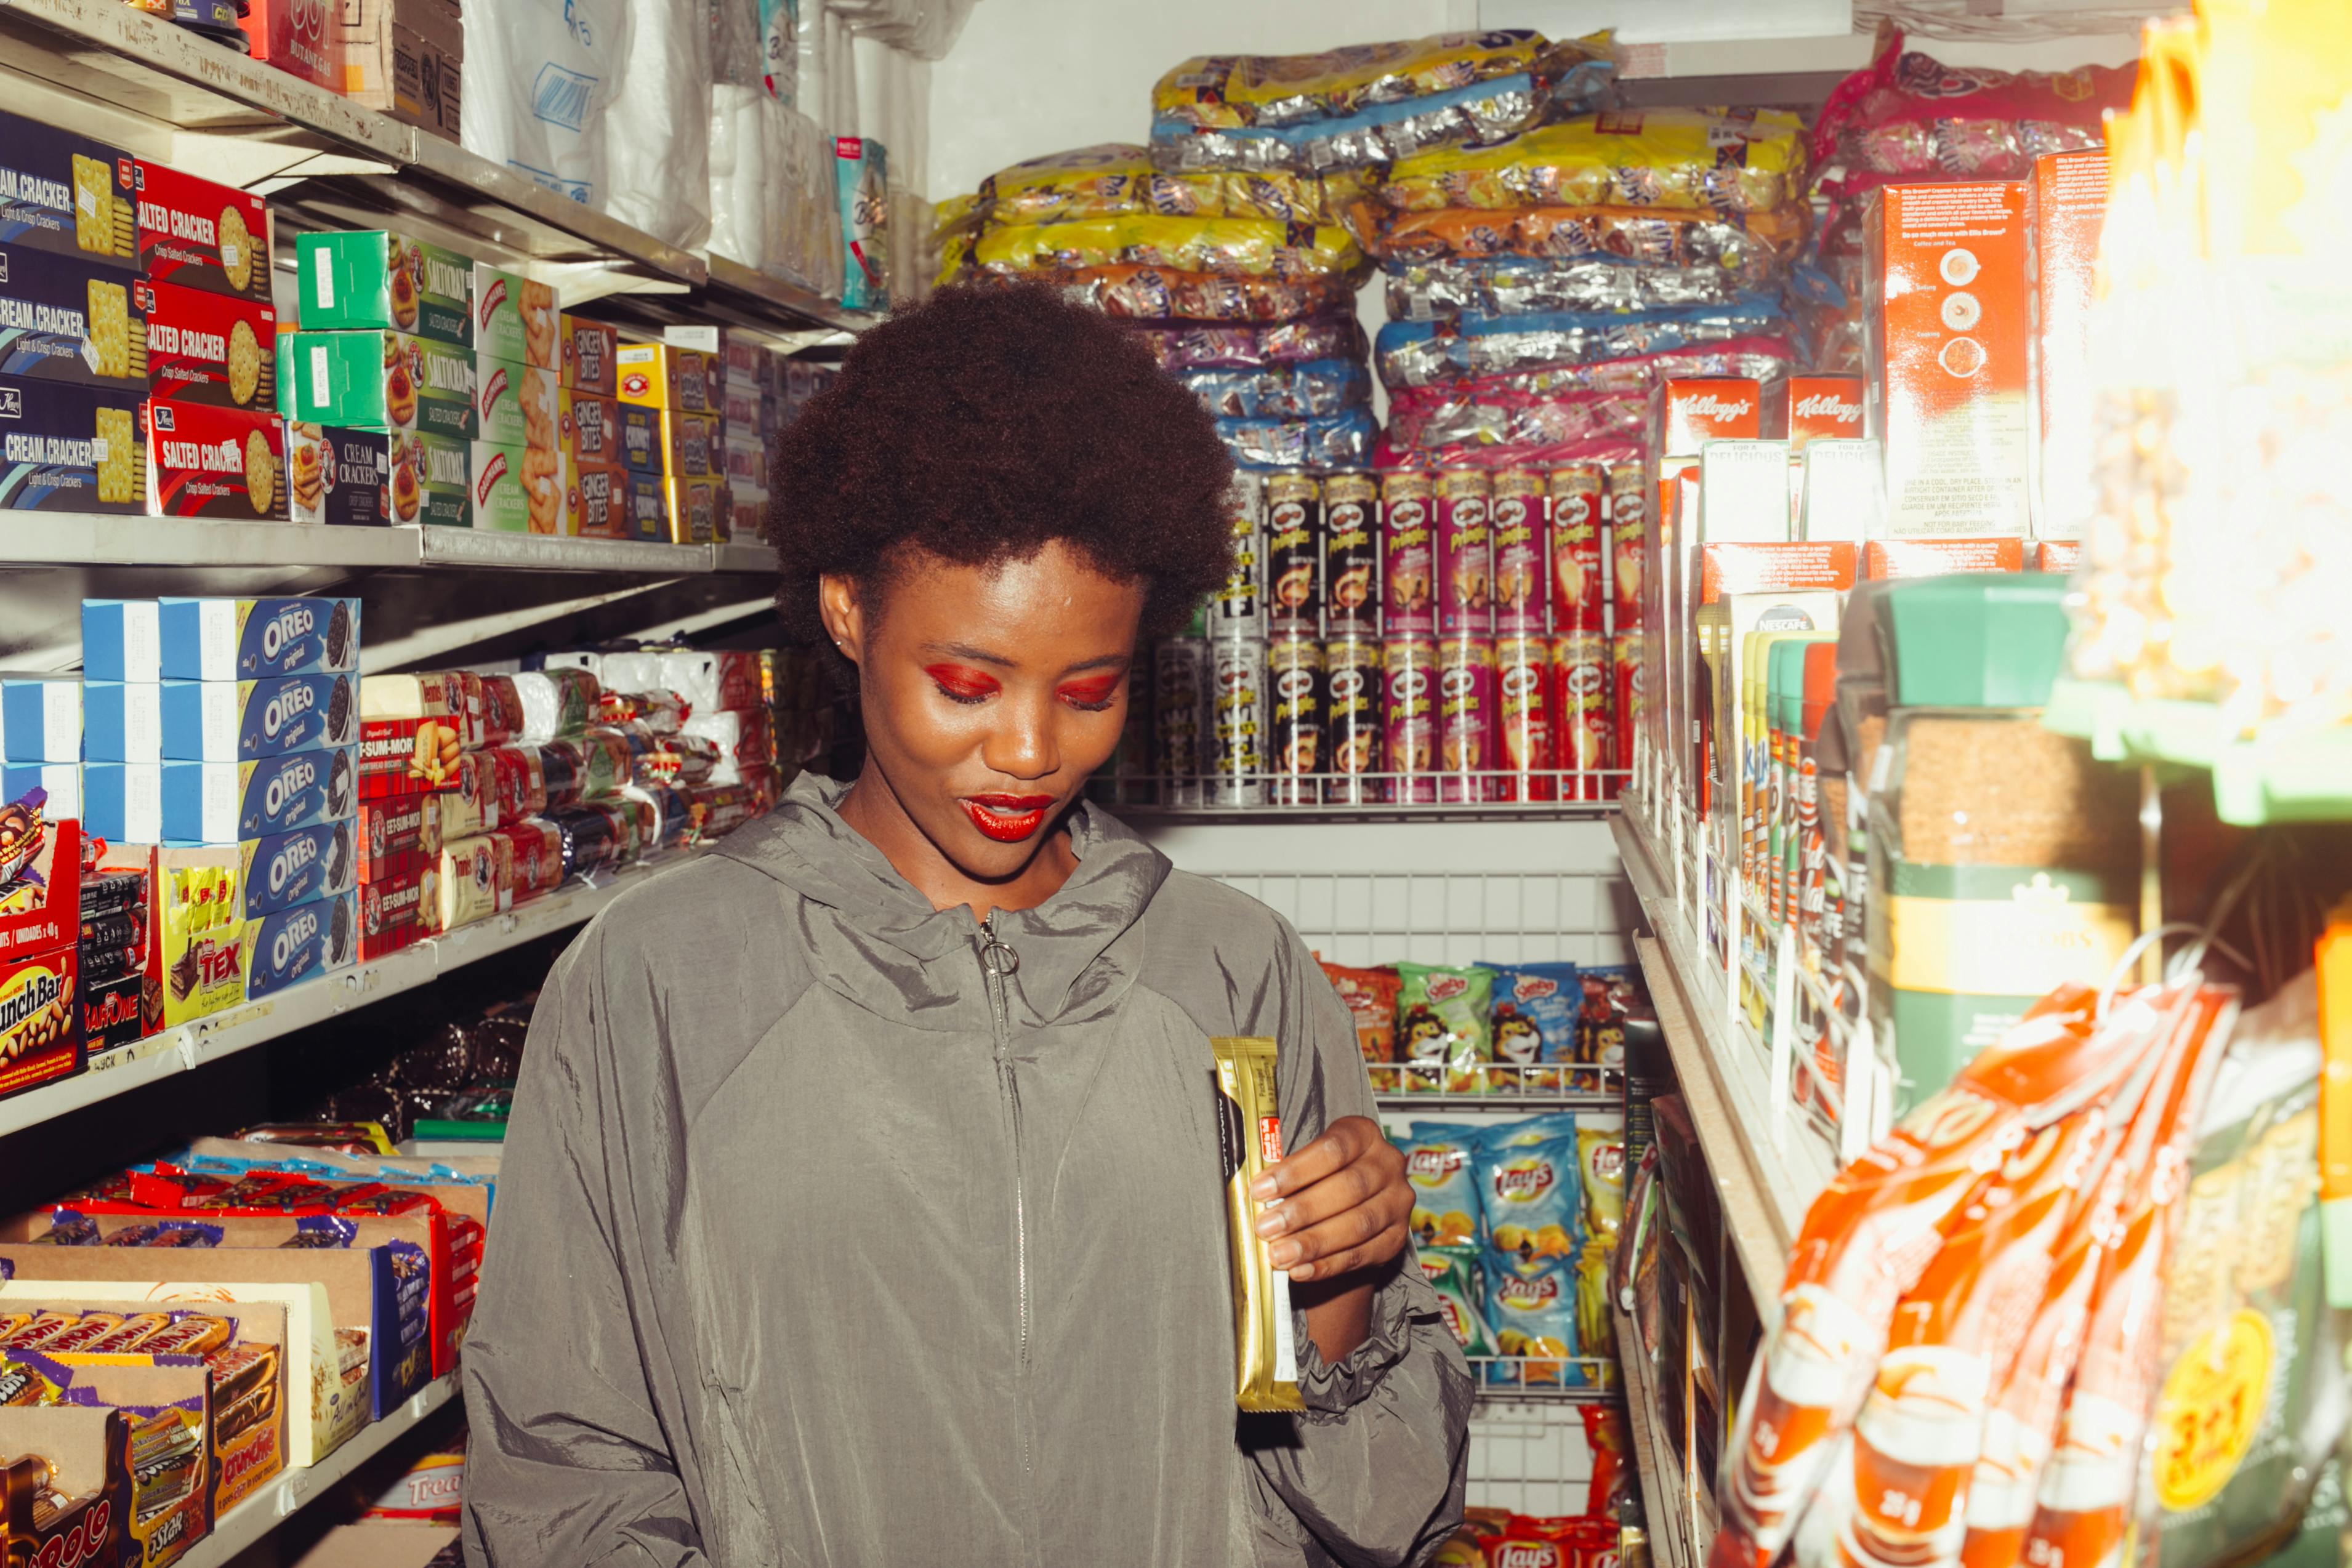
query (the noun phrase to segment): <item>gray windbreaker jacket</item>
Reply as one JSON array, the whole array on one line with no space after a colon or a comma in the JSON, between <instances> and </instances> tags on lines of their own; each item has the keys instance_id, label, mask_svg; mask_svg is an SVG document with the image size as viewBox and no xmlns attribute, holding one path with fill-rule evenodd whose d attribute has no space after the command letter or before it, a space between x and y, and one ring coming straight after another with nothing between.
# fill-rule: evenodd
<instances>
[{"instance_id":1,"label":"gray windbreaker jacket","mask_svg":"<svg viewBox=\"0 0 2352 1568\"><path fill-rule=\"evenodd\" d=\"M844 787L804 778L772 815L614 902L559 961L536 1009L464 1371L471 1430L463 1541L471 1565L898 1568L953 1562L977 1568L1221 1568L1422 1563L1461 1518L1472 1382L1429 1287L1410 1263L1378 1293L1369 1341L1334 1367L1297 1323L1307 1415L1236 1416L1234 1333L1208 1037L1273 1036L1286 1147L1373 1107L1349 1013L1286 923L1248 897L1185 873L1093 807L1074 814L1076 873L1045 904L992 919L1018 967L992 981L971 910L936 911L832 810Z\"/></svg>"}]
</instances>

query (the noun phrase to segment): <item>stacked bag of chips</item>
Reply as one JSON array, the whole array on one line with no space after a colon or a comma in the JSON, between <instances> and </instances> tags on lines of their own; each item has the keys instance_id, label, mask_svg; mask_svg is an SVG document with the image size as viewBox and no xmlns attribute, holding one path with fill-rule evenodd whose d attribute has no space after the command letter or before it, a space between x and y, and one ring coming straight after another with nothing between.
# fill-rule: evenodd
<instances>
[{"instance_id":1,"label":"stacked bag of chips","mask_svg":"<svg viewBox=\"0 0 2352 1568\"><path fill-rule=\"evenodd\" d=\"M1631 967L1549 962L1436 965L1410 962L1364 967L1324 962L1322 967L1356 1020L1360 1048L1376 1093L1504 1094L1601 1089L1599 1069L1622 1066L1623 1021L1640 988Z\"/></svg>"},{"instance_id":2,"label":"stacked bag of chips","mask_svg":"<svg viewBox=\"0 0 2352 1568\"><path fill-rule=\"evenodd\" d=\"M1486 145L1432 148L1395 161L1371 197L1352 208L1357 229L1385 273L1389 321L1376 340L1376 366L1390 392L1390 422L1379 459L1383 466L1518 467L1638 460L1650 386L1670 375L1784 375L1790 355L1780 292L1805 228L1801 203L1807 145L1798 119L1771 110L1717 114L1681 110L1580 115Z\"/></svg>"}]
</instances>

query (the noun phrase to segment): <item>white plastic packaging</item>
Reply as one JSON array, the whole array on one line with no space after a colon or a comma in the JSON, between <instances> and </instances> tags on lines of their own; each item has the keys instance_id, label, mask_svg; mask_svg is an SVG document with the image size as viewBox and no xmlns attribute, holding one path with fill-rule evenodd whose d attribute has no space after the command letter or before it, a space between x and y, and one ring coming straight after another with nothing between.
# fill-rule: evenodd
<instances>
[{"instance_id":1,"label":"white plastic packaging","mask_svg":"<svg viewBox=\"0 0 2352 1568\"><path fill-rule=\"evenodd\" d=\"M618 220L671 244L688 248L702 246L710 231L709 156L712 89L709 0L627 0L633 39L615 99L605 119L605 162L610 191L603 209Z\"/></svg>"},{"instance_id":2,"label":"white plastic packaging","mask_svg":"<svg viewBox=\"0 0 2352 1568\"><path fill-rule=\"evenodd\" d=\"M461 142L469 152L518 172L572 199L601 207L608 196L605 126L630 51L633 17L629 0L500 0L499 4L471 6L465 11L466 86L461 110Z\"/></svg>"}]
</instances>

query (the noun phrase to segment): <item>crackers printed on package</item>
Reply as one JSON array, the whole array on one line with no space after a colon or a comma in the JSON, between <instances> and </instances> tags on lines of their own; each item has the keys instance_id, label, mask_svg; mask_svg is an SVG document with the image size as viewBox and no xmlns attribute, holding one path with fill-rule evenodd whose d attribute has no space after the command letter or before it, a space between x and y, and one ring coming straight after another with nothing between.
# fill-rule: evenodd
<instances>
[{"instance_id":1,"label":"crackers printed on package","mask_svg":"<svg viewBox=\"0 0 2352 1568\"><path fill-rule=\"evenodd\" d=\"M149 374L154 397L174 402L199 402L263 412L276 405L278 331L273 307L173 284L153 284L147 329Z\"/></svg>"},{"instance_id":2,"label":"crackers printed on package","mask_svg":"<svg viewBox=\"0 0 2352 1568\"><path fill-rule=\"evenodd\" d=\"M284 426L278 415L196 403L157 402L150 403L147 450L148 485L156 515L243 519L288 517Z\"/></svg>"},{"instance_id":3,"label":"crackers printed on package","mask_svg":"<svg viewBox=\"0 0 2352 1568\"><path fill-rule=\"evenodd\" d=\"M152 286L110 266L57 255L20 244L0 245L0 374L31 381L113 386L134 392L144 389L148 370L147 326Z\"/></svg>"},{"instance_id":4,"label":"crackers printed on package","mask_svg":"<svg viewBox=\"0 0 2352 1568\"><path fill-rule=\"evenodd\" d=\"M49 125L0 112L0 243L97 263L121 273L136 268L131 193L133 184L133 161L122 151Z\"/></svg>"},{"instance_id":5,"label":"crackers printed on package","mask_svg":"<svg viewBox=\"0 0 2352 1568\"><path fill-rule=\"evenodd\" d=\"M96 412L94 450L99 500L103 504L129 506L142 499L141 449L133 410L104 407Z\"/></svg>"},{"instance_id":6,"label":"crackers printed on package","mask_svg":"<svg viewBox=\"0 0 2352 1568\"><path fill-rule=\"evenodd\" d=\"M137 256L141 267L151 279L267 305L270 302L270 226L268 204L261 197L142 160L135 167Z\"/></svg>"}]
</instances>

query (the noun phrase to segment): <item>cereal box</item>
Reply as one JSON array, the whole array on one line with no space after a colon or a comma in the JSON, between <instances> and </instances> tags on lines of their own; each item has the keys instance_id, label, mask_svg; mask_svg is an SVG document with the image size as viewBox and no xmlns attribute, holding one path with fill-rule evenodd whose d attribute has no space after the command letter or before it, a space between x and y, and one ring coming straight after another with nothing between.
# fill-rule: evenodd
<instances>
[{"instance_id":1,"label":"cereal box","mask_svg":"<svg viewBox=\"0 0 2352 1568\"><path fill-rule=\"evenodd\" d=\"M617 392L619 342L615 328L565 313L559 318L562 385L579 392L599 396L612 396Z\"/></svg>"},{"instance_id":2,"label":"cereal box","mask_svg":"<svg viewBox=\"0 0 2352 1568\"><path fill-rule=\"evenodd\" d=\"M472 526L478 529L556 535L565 531L566 500L563 458L555 451L477 441L471 447Z\"/></svg>"},{"instance_id":3,"label":"cereal box","mask_svg":"<svg viewBox=\"0 0 2352 1568\"><path fill-rule=\"evenodd\" d=\"M51 510L131 515L146 511L145 441L139 414L141 393L113 387L32 382L0 376L0 510Z\"/></svg>"},{"instance_id":4,"label":"cereal box","mask_svg":"<svg viewBox=\"0 0 2352 1568\"><path fill-rule=\"evenodd\" d=\"M0 246L0 374L26 381L107 386L139 391L147 386L150 285L112 267L21 246Z\"/></svg>"},{"instance_id":5,"label":"cereal box","mask_svg":"<svg viewBox=\"0 0 2352 1568\"><path fill-rule=\"evenodd\" d=\"M0 243L48 251L130 270L137 267L132 197L135 187L135 161L119 149L36 121L0 112Z\"/></svg>"},{"instance_id":6,"label":"cereal box","mask_svg":"<svg viewBox=\"0 0 2352 1568\"><path fill-rule=\"evenodd\" d=\"M2025 186L2012 182L1886 185L1866 198L1864 324L1871 433L1882 440L1886 471L1887 535L2023 535L2027 528L2028 364L2025 294Z\"/></svg>"},{"instance_id":7,"label":"cereal box","mask_svg":"<svg viewBox=\"0 0 2352 1568\"><path fill-rule=\"evenodd\" d=\"M277 324L273 306L170 283L145 285L152 292L146 324L147 376L151 396L183 402L204 402L258 411L276 409Z\"/></svg>"},{"instance_id":8,"label":"cereal box","mask_svg":"<svg viewBox=\"0 0 2352 1568\"><path fill-rule=\"evenodd\" d=\"M1773 433L1787 438L1793 456L1815 438L1858 439L1864 437L1864 379L1844 374L1789 377L1782 397L1781 417L1772 422Z\"/></svg>"},{"instance_id":9,"label":"cereal box","mask_svg":"<svg viewBox=\"0 0 2352 1568\"><path fill-rule=\"evenodd\" d=\"M389 434L299 423L289 427L287 483L292 520L302 523L347 526L388 526L393 522L391 487L393 445L410 439ZM408 495L413 509L417 493L413 482Z\"/></svg>"},{"instance_id":10,"label":"cereal box","mask_svg":"<svg viewBox=\"0 0 2352 1568\"><path fill-rule=\"evenodd\" d=\"M477 440L498 445L526 446L551 453L560 450L560 412L556 372L518 362L478 356L476 369Z\"/></svg>"},{"instance_id":11,"label":"cereal box","mask_svg":"<svg viewBox=\"0 0 2352 1568\"><path fill-rule=\"evenodd\" d=\"M263 305L272 302L270 212L264 198L142 160L135 165L137 263L151 280L235 296Z\"/></svg>"},{"instance_id":12,"label":"cereal box","mask_svg":"<svg viewBox=\"0 0 2352 1568\"><path fill-rule=\"evenodd\" d=\"M295 421L364 428L430 434L460 440L473 440L478 430L475 360L470 350L395 331L312 331L305 329L282 338L288 387L281 394L281 404Z\"/></svg>"},{"instance_id":13,"label":"cereal box","mask_svg":"<svg viewBox=\"0 0 2352 1568\"><path fill-rule=\"evenodd\" d=\"M457 346L470 347L473 341L473 263L471 258L389 230L308 233L298 239L298 281L300 319L306 329L385 329Z\"/></svg>"},{"instance_id":14,"label":"cereal box","mask_svg":"<svg viewBox=\"0 0 2352 1568\"><path fill-rule=\"evenodd\" d=\"M703 351L660 343L625 343L619 346L615 359L617 375L615 393L624 403L693 413L715 412L716 401L714 357Z\"/></svg>"},{"instance_id":15,"label":"cereal box","mask_svg":"<svg viewBox=\"0 0 2352 1568\"><path fill-rule=\"evenodd\" d=\"M353 672L358 666L361 601L321 596L249 599L169 597L157 601L158 673L165 680L250 680L301 674Z\"/></svg>"},{"instance_id":16,"label":"cereal box","mask_svg":"<svg viewBox=\"0 0 2352 1568\"><path fill-rule=\"evenodd\" d=\"M2036 160L2027 188L2027 266L2030 319L2032 510L2036 538L2077 539L2095 501L2091 492L2092 395L2088 365L2088 322L2109 183L2109 164L2104 149L2047 154Z\"/></svg>"},{"instance_id":17,"label":"cereal box","mask_svg":"<svg viewBox=\"0 0 2352 1568\"><path fill-rule=\"evenodd\" d=\"M481 358L518 362L551 372L559 371L562 360L558 350L559 319L552 287L477 261L474 275L474 348Z\"/></svg>"},{"instance_id":18,"label":"cereal box","mask_svg":"<svg viewBox=\"0 0 2352 1568\"><path fill-rule=\"evenodd\" d=\"M289 515L286 473L285 424L275 413L155 401L145 405L151 425L146 444L149 509L153 515L234 519L286 519Z\"/></svg>"}]
</instances>

